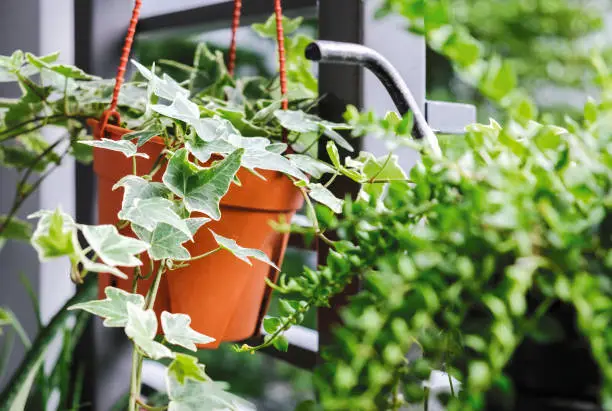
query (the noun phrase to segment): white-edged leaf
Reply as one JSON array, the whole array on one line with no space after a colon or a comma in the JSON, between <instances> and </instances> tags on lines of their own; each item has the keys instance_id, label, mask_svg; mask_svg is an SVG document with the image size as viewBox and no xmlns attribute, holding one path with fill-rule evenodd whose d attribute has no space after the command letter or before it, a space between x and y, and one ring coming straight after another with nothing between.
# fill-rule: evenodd
<instances>
[{"instance_id":1,"label":"white-edged leaf","mask_svg":"<svg viewBox=\"0 0 612 411\"><path fill-rule=\"evenodd\" d=\"M320 179L324 174L328 173L332 174L336 172L334 168L327 164L319 160L312 158L311 156L299 154L288 154L287 156L289 159L296 167L315 178Z\"/></svg>"},{"instance_id":2,"label":"white-edged leaf","mask_svg":"<svg viewBox=\"0 0 612 411\"><path fill-rule=\"evenodd\" d=\"M179 353L175 353L175 358L168 367L167 374L172 376L172 378L176 379L180 384L184 384L186 379L190 378L196 381L207 381L211 379L206 374L198 362L198 358L187 354Z\"/></svg>"},{"instance_id":3,"label":"white-edged leaf","mask_svg":"<svg viewBox=\"0 0 612 411\"><path fill-rule=\"evenodd\" d=\"M169 348L154 340L157 330L158 325L157 318L153 310L145 310L141 307L128 301L127 306L127 322L125 328L125 334L150 358L156 360L163 358L173 358L174 354Z\"/></svg>"},{"instance_id":4,"label":"white-edged leaf","mask_svg":"<svg viewBox=\"0 0 612 411\"><path fill-rule=\"evenodd\" d=\"M354 151L353 148L335 129L345 129L350 128L346 125L333 123L319 119L318 117L308 114L302 111L282 110L278 110L273 113L284 128L299 133L321 132L328 137L337 143L338 145L351 152Z\"/></svg>"},{"instance_id":5,"label":"white-edged leaf","mask_svg":"<svg viewBox=\"0 0 612 411\"><path fill-rule=\"evenodd\" d=\"M94 250L104 263L113 266L138 266L143 264L136 256L149 248L148 244L137 239L121 235L113 225L106 225L92 226L82 225L81 230L91 248Z\"/></svg>"},{"instance_id":6,"label":"white-edged leaf","mask_svg":"<svg viewBox=\"0 0 612 411\"><path fill-rule=\"evenodd\" d=\"M181 95L185 97L189 95L189 91L181 86L172 78L165 74L161 78L154 74L154 71L148 69L136 61L132 60L132 62L143 76L148 80L148 92L155 95L170 101L173 101L177 95Z\"/></svg>"},{"instance_id":7,"label":"white-edged leaf","mask_svg":"<svg viewBox=\"0 0 612 411\"><path fill-rule=\"evenodd\" d=\"M228 387L227 383L208 381L201 381L188 377L181 382L169 368L166 376L167 390L170 401L168 405L168 411L192 411L213 410L254 411L255 407L250 403L243 399L225 391ZM203 373L205 368L201 365L198 365Z\"/></svg>"},{"instance_id":8,"label":"white-edged leaf","mask_svg":"<svg viewBox=\"0 0 612 411\"><path fill-rule=\"evenodd\" d=\"M215 240L220 247L228 251L241 260L244 261L250 265L252 264L248 257L254 258L267 264L273 267L277 270L279 269L269 258L263 251L256 249L242 247L237 244L235 240L227 238L217 234L211 230L210 230Z\"/></svg>"},{"instance_id":9,"label":"white-edged leaf","mask_svg":"<svg viewBox=\"0 0 612 411\"><path fill-rule=\"evenodd\" d=\"M200 114L198 105L192 102L183 94L177 94L170 106L158 104L151 106L151 109L156 112L167 117L186 122L188 124L194 124L199 121Z\"/></svg>"},{"instance_id":10,"label":"white-edged leaf","mask_svg":"<svg viewBox=\"0 0 612 411\"><path fill-rule=\"evenodd\" d=\"M186 207L190 212L197 211L201 212L218 221L221 217L219 206L220 200L227 192L231 183L241 164L241 160L244 150L238 149L216 164L207 168L202 168L188 161L188 153L186 149L180 149L171 158L163 177L163 182L172 192L183 199Z\"/></svg>"},{"instance_id":11,"label":"white-edged leaf","mask_svg":"<svg viewBox=\"0 0 612 411\"><path fill-rule=\"evenodd\" d=\"M183 261L191 258L187 249L181 245L191 239L174 227L161 223L151 232L137 225L133 225L132 228L139 238L149 243L151 247L148 251L150 256L155 260L168 259L179 260ZM192 236L198 231L200 227L210 221L210 218L198 217L185 220Z\"/></svg>"},{"instance_id":12,"label":"white-edged leaf","mask_svg":"<svg viewBox=\"0 0 612 411\"><path fill-rule=\"evenodd\" d=\"M163 197L168 198L171 194L170 190L161 183L157 182L150 182L140 177L133 175L127 175L120 179L111 189L115 190L120 187L124 187L124 195L122 203L122 209L126 209L133 206L136 199L144 200L145 199Z\"/></svg>"},{"instance_id":13,"label":"white-edged leaf","mask_svg":"<svg viewBox=\"0 0 612 411\"><path fill-rule=\"evenodd\" d=\"M215 341L215 339L200 333L194 330L190 327L191 319L187 314L174 314L164 311L161 315L161 322L165 337L168 342L181 346L192 351L198 350L195 344L206 344Z\"/></svg>"},{"instance_id":14,"label":"white-edged leaf","mask_svg":"<svg viewBox=\"0 0 612 411\"><path fill-rule=\"evenodd\" d=\"M31 243L38 253L40 261L46 261L50 259L64 256L68 256L74 262L78 257L80 248L78 242L76 227L75 223L71 216L65 213L58 207L55 211L45 210L41 210L28 216L29 219L36 218L40 218L31 239Z\"/></svg>"},{"instance_id":15,"label":"white-edged leaf","mask_svg":"<svg viewBox=\"0 0 612 411\"><path fill-rule=\"evenodd\" d=\"M95 300L77 304L69 307L69 310L83 310L100 317L104 319L103 326L110 327L125 327L128 321L128 310L127 305L130 303L141 309L144 307L145 301L143 296L139 294L133 294L111 286L105 288L106 299L102 300Z\"/></svg>"},{"instance_id":16,"label":"white-edged leaf","mask_svg":"<svg viewBox=\"0 0 612 411\"><path fill-rule=\"evenodd\" d=\"M117 215L120 219L129 221L142 227L150 231L154 230L159 223L164 223L174 227L192 239L191 233L185 221L177 214L173 211L173 202L165 198L159 198L136 199L131 207L122 209Z\"/></svg>"},{"instance_id":17,"label":"white-edged leaf","mask_svg":"<svg viewBox=\"0 0 612 411\"><path fill-rule=\"evenodd\" d=\"M333 212L337 213L341 213L343 204L343 200L339 199L333 195L334 194L322 185L318 183L308 184L309 192L309 196L316 201L330 208Z\"/></svg>"},{"instance_id":18,"label":"white-edged leaf","mask_svg":"<svg viewBox=\"0 0 612 411\"><path fill-rule=\"evenodd\" d=\"M150 158L146 153L138 153L138 148L135 144L130 141L126 140L116 140L104 138L98 140L79 140L79 143L99 148L106 149L119 152L128 158L135 157Z\"/></svg>"},{"instance_id":19,"label":"white-edged leaf","mask_svg":"<svg viewBox=\"0 0 612 411\"><path fill-rule=\"evenodd\" d=\"M117 268L112 266L90 260L83 252L79 258L82 265L82 268L90 272L105 273L111 274L123 279L127 279L128 277L127 275Z\"/></svg>"}]
</instances>

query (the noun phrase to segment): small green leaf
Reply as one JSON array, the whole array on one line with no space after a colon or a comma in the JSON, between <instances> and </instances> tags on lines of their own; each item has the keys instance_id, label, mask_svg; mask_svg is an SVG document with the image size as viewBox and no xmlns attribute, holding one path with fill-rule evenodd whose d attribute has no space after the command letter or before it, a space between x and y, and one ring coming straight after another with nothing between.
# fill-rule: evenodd
<instances>
[{"instance_id":1,"label":"small green leaf","mask_svg":"<svg viewBox=\"0 0 612 411\"><path fill-rule=\"evenodd\" d=\"M150 140L155 137L161 134L161 129L155 126L151 126L142 130L130 132L122 136L122 140L132 140L137 139L136 145L138 148L144 145Z\"/></svg>"},{"instance_id":2,"label":"small green leaf","mask_svg":"<svg viewBox=\"0 0 612 411\"><path fill-rule=\"evenodd\" d=\"M180 384L184 384L187 378L197 381L207 381L208 377L198 362L198 358L190 355L180 353L176 353L174 359L168 367L168 374Z\"/></svg>"},{"instance_id":3,"label":"small green leaf","mask_svg":"<svg viewBox=\"0 0 612 411\"><path fill-rule=\"evenodd\" d=\"M63 256L68 256L73 260L77 254L78 244L76 236L76 227L73 219L58 208L53 212L46 210L42 210L27 217L30 218L40 218L31 240L33 247L37 250L39 257L42 261Z\"/></svg>"},{"instance_id":4,"label":"small green leaf","mask_svg":"<svg viewBox=\"0 0 612 411\"><path fill-rule=\"evenodd\" d=\"M173 193L184 199L185 206L190 212L199 211L216 220L221 219L221 213L219 207L220 200L226 194L233 179L240 166L244 149L239 149L235 151L220 162L208 168L202 168L188 161L188 153L186 149L180 149L171 158L163 177L163 181Z\"/></svg>"},{"instance_id":5,"label":"small green leaf","mask_svg":"<svg viewBox=\"0 0 612 411\"><path fill-rule=\"evenodd\" d=\"M264 329L268 334L272 334L273 333L280 327L281 323L280 319L275 317L269 317L264 319L263 324Z\"/></svg>"},{"instance_id":6,"label":"small green leaf","mask_svg":"<svg viewBox=\"0 0 612 411\"><path fill-rule=\"evenodd\" d=\"M318 183L313 183L308 185L309 191L309 196L316 201L328 207L336 213L341 213L344 201L336 197L326 188L322 185Z\"/></svg>"},{"instance_id":7,"label":"small green leaf","mask_svg":"<svg viewBox=\"0 0 612 411\"><path fill-rule=\"evenodd\" d=\"M284 335L280 335L275 338L273 342L273 346L278 350L282 352L287 352L289 347L289 343L287 339Z\"/></svg>"},{"instance_id":8,"label":"small green leaf","mask_svg":"<svg viewBox=\"0 0 612 411\"><path fill-rule=\"evenodd\" d=\"M181 346L192 351L198 350L195 344L207 344L215 341L215 339L200 333L194 330L190 327L191 320L188 314L174 314L164 311L161 315L161 320L162 326L166 340L172 344L180 345Z\"/></svg>"},{"instance_id":9,"label":"small green leaf","mask_svg":"<svg viewBox=\"0 0 612 411\"><path fill-rule=\"evenodd\" d=\"M235 256L250 265L253 265L249 259L251 257L263 262L273 267L277 270L279 269L269 258L263 251L255 249L247 248L242 247L237 244L235 240L227 238L217 234L210 230L215 240L220 247L230 252Z\"/></svg>"},{"instance_id":10,"label":"small green leaf","mask_svg":"<svg viewBox=\"0 0 612 411\"><path fill-rule=\"evenodd\" d=\"M100 140L84 140L78 141L82 144L104 149L120 152L128 158L135 157L149 158L148 154L144 153L139 153L138 148L135 144L130 141L124 140L116 140L103 138Z\"/></svg>"},{"instance_id":11,"label":"small green leaf","mask_svg":"<svg viewBox=\"0 0 612 411\"><path fill-rule=\"evenodd\" d=\"M127 313L128 317L125 331L126 335L150 358L155 360L163 358L174 358L174 353L167 347L159 343L154 340L157 331L158 323L154 310L143 310L141 306L128 302L127 305Z\"/></svg>"},{"instance_id":12,"label":"small green leaf","mask_svg":"<svg viewBox=\"0 0 612 411\"><path fill-rule=\"evenodd\" d=\"M326 149L332 163L336 169L341 169L342 167L340 160L340 157L339 152L334 142L332 141L328 141L326 145Z\"/></svg>"},{"instance_id":13,"label":"small green leaf","mask_svg":"<svg viewBox=\"0 0 612 411\"><path fill-rule=\"evenodd\" d=\"M69 307L69 310L83 310L98 316L104 319L104 326L109 327L123 327L127 325L128 317L127 304L130 303L135 305L140 308L144 307L145 301L143 296L139 294L132 294L120 289L112 287L106 287L105 290L106 299L102 300L96 300L78 304Z\"/></svg>"},{"instance_id":14,"label":"small green leaf","mask_svg":"<svg viewBox=\"0 0 612 411\"><path fill-rule=\"evenodd\" d=\"M276 23L276 19L274 15L273 15L268 18L266 22L262 24L254 24L250 27L259 35L265 38L276 39L277 34ZM298 17L293 19L283 16L282 22L283 28L285 35L288 35L296 31L301 25L303 21L303 17Z\"/></svg>"},{"instance_id":15,"label":"small green leaf","mask_svg":"<svg viewBox=\"0 0 612 411\"><path fill-rule=\"evenodd\" d=\"M0 216L0 227L3 227L3 231L0 235L0 238L5 239L9 239L23 241L27 241L31 238L32 234L32 229L30 225L26 222L16 217L11 218L11 220L7 222L7 216Z\"/></svg>"},{"instance_id":16,"label":"small green leaf","mask_svg":"<svg viewBox=\"0 0 612 411\"><path fill-rule=\"evenodd\" d=\"M136 239L119 234L116 227L112 225L106 225L92 226L82 225L81 229L84 236L90 246L105 263L111 266L125 266L130 267L142 265L142 263L136 256L149 248L148 244Z\"/></svg>"}]
</instances>

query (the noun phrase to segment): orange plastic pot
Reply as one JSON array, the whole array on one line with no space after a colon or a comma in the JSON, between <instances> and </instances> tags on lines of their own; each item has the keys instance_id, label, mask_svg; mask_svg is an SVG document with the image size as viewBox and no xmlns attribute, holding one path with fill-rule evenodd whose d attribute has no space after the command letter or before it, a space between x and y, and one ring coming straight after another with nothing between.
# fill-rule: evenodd
<instances>
[{"instance_id":1,"label":"orange plastic pot","mask_svg":"<svg viewBox=\"0 0 612 411\"><path fill-rule=\"evenodd\" d=\"M163 310L190 315L194 330L217 339L212 343L200 346L200 348L216 348L222 341L239 341L255 335L268 308L271 290L265 283L265 278L276 281L278 272L266 264L252 259L252 267L227 251L223 250L204 258L190 262L188 267L166 272L163 277L154 309L159 316ZM289 220L303 204L301 193L286 176L278 172L260 171L266 180L262 180L245 169L239 169L238 174L242 186L232 184L227 194L221 201L222 220L209 222L194 236L194 241L183 244L194 256L218 247L208 228L225 237L235 239L240 246L261 249L277 266L281 266L288 240L288 235L279 233L271 228L270 221L278 221L282 218ZM132 159L128 159L119 152L94 148L94 169L98 179L98 215L100 224L117 224L124 190L111 190L115 183L123 177L132 173ZM155 137L138 150L149 155L148 159L137 157L137 169L140 174L146 174L151 170L163 147L161 140ZM125 280L108 274L100 274L99 289L100 297L104 297L103 291L106 286L113 285L128 291L132 291L133 279L133 268L124 268L123 272L129 277ZM105 132L107 138L119 139L131 130L108 125ZM138 292L144 295L152 283L152 278L138 281ZM142 256L144 273L149 266L148 257L145 252ZM99 135L97 121L90 121L95 136ZM134 235L128 227L120 231L125 235ZM164 170L160 170L153 180L160 181Z\"/></svg>"}]
</instances>

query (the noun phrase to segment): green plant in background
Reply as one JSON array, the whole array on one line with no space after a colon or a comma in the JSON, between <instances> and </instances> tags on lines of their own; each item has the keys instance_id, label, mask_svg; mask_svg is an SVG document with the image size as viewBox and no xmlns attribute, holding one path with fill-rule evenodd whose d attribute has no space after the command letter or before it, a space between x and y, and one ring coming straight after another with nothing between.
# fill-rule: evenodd
<instances>
[{"instance_id":1,"label":"green plant in background","mask_svg":"<svg viewBox=\"0 0 612 411\"><path fill-rule=\"evenodd\" d=\"M538 1L503 0L497 1L465 0L454 1L438 0L385 0L379 14L380 18L392 12L407 18L410 31L426 37L428 48L428 90L435 98L461 100L478 105L480 117L485 119L492 113L497 117L507 114L516 119L536 117L535 104L526 97L538 89L550 86L566 90L582 91L593 84L596 74L590 63L590 42L597 46L596 37L602 34L604 26L603 17L609 8L609 3L595 0L583 2L570 0ZM560 122L565 114L580 116L580 108L559 102L553 103L540 99L538 108L548 116L542 119L547 122ZM610 49L608 44L601 54L607 62L610 58ZM491 110L489 102L494 102L502 111ZM518 85L529 92L515 90Z\"/></svg>"}]
</instances>

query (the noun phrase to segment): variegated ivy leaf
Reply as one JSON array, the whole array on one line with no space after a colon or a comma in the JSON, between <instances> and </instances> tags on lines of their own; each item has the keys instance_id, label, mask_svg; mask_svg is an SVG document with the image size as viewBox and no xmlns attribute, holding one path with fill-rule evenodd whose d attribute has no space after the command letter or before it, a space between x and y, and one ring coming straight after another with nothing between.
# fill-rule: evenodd
<instances>
[{"instance_id":1,"label":"variegated ivy leaf","mask_svg":"<svg viewBox=\"0 0 612 411\"><path fill-rule=\"evenodd\" d=\"M187 96L189 95L189 91L182 87L173 79L164 73L161 78L154 74L154 66L153 71L148 69L136 61L132 60L132 62L136 67L142 76L149 82L148 87L149 96L152 94L173 102L177 95Z\"/></svg>"},{"instance_id":2,"label":"variegated ivy leaf","mask_svg":"<svg viewBox=\"0 0 612 411\"><path fill-rule=\"evenodd\" d=\"M69 310L83 310L100 317L104 319L103 326L110 327L122 327L126 326L128 319L128 310L127 305L130 303L141 309L144 307L145 301L143 296L139 294L132 294L120 289L113 287L106 287L105 290L106 299L102 300L95 300L77 304L69 307Z\"/></svg>"},{"instance_id":3,"label":"variegated ivy leaf","mask_svg":"<svg viewBox=\"0 0 612 411\"><path fill-rule=\"evenodd\" d=\"M349 126L324 121L315 116L306 113L302 111L282 110L277 110L274 114L284 128L299 133L323 132L328 137L337 143L338 145L351 152L353 151L352 146L338 133L333 130L336 129L347 129Z\"/></svg>"},{"instance_id":4,"label":"variegated ivy leaf","mask_svg":"<svg viewBox=\"0 0 612 411\"><path fill-rule=\"evenodd\" d=\"M176 353L174 359L168 367L167 373L173 377L180 384L184 384L186 379L190 378L196 381L206 381L211 380L204 371L203 367L200 366L198 362L198 358L190 355L180 353Z\"/></svg>"},{"instance_id":5,"label":"variegated ivy leaf","mask_svg":"<svg viewBox=\"0 0 612 411\"><path fill-rule=\"evenodd\" d=\"M99 148L120 152L128 158L135 157L150 158L146 153L140 153L137 151L138 147L130 141L126 140L116 140L104 138L99 140L80 140L79 143Z\"/></svg>"},{"instance_id":6,"label":"variegated ivy leaf","mask_svg":"<svg viewBox=\"0 0 612 411\"><path fill-rule=\"evenodd\" d=\"M138 266L143 264L136 256L149 248L148 244L139 240L119 234L116 227L112 225L89 226L83 225L81 229L84 236L90 246L96 253L104 263L113 266Z\"/></svg>"},{"instance_id":7,"label":"variegated ivy leaf","mask_svg":"<svg viewBox=\"0 0 612 411\"><path fill-rule=\"evenodd\" d=\"M312 158L311 156L299 154L288 154L287 156L289 159L296 167L315 178L320 179L324 174L329 173L333 174L337 171L334 168L323 162L319 160Z\"/></svg>"},{"instance_id":8,"label":"variegated ivy leaf","mask_svg":"<svg viewBox=\"0 0 612 411\"><path fill-rule=\"evenodd\" d=\"M193 141L186 144L187 150L195 156L199 161L204 162L208 161L213 154L220 154L225 155L241 148L245 150L241 160L242 167L252 170L258 169L265 170L278 171L292 176L300 180L308 181L308 177L296 166L281 154L287 146L283 144L272 144L267 138L259 137L243 137L235 133L231 133L210 142L197 137Z\"/></svg>"},{"instance_id":9,"label":"variegated ivy leaf","mask_svg":"<svg viewBox=\"0 0 612 411\"><path fill-rule=\"evenodd\" d=\"M31 243L38 253L39 257L41 261L64 256L68 256L73 262L77 260L80 248L79 249L76 233L76 226L74 221L71 216L62 212L59 207L55 211L45 210L39 211L28 216L29 219L34 218L39 218L38 224L31 238Z\"/></svg>"},{"instance_id":10,"label":"variegated ivy leaf","mask_svg":"<svg viewBox=\"0 0 612 411\"><path fill-rule=\"evenodd\" d=\"M186 207L190 212L197 211L204 213L215 220L219 220L221 216L219 205L221 198L226 194L233 179L240 167L244 149L238 149L216 164L207 168L202 168L188 161L188 151L180 148L171 158L163 177L163 181L172 192L182 198Z\"/></svg>"},{"instance_id":11,"label":"variegated ivy leaf","mask_svg":"<svg viewBox=\"0 0 612 411\"><path fill-rule=\"evenodd\" d=\"M125 332L130 339L150 358L156 360L163 358L173 358L174 354L169 348L154 340L158 326L157 318L153 310L145 310L141 307L128 301L127 306L127 312L128 318L125 328Z\"/></svg>"},{"instance_id":12,"label":"variegated ivy leaf","mask_svg":"<svg viewBox=\"0 0 612 411\"><path fill-rule=\"evenodd\" d=\"M168 396L170 400L168 407L168 411L186 411L219 410L246 411L255 410L255 406L243 399L225 391L228 387L227 383L208 381L199 381L190 377L184 378L182 382L178 379L176 374L169 367L166 380ZM203 373L204 373L204 366L198 365Z\"/></svg>"},{"instance_id":13,"label":"variegated ivy leaf","mask_svg":"<svg viewBox=\"0 0 612 411\"><path fill-rule=\"evenodd\" d=\"M168 198L171 194L170 190L161 183L157 182L150 182L140 177L133 175L127 175L118 181L111 189L115 190L120 187L124 187L124 195L122 203L122 209L126 209L133 206L137 198L138 199L142 200L146 199L162 197Z\"/></svg>"},{"instance_id":14,"label":"variegated ivy leaf","mask_svg":"<svg viewBox=\"0 0 612 411\"><path fill-rule=\"evenodd\" d=\"M77 67L61 64L52 64L52 61L43 57L41 58L35 56L30 53L26 53L26 57L29 63L41 70L46 69L54 72L68 78L73 78L79 80L90 80L98 78L90 75L86 73L82 70ZM49 55L56 58L57 54L53 55Z\"/></svg>"},{"instance_id":15,"label":"variegated ivy leaf","mask_svg":"<svg viewBox=\"0 0 612 411\"><path fill-rule=\"evenodd\" d=\"M207 344L215 341L215 339L200 333L194 330L190 327L191 319L187 314L174 314L164 311L161 315L161 322L165 337L168 342L181 346L192 351L196 351L197 349L196 344Z\"/></svg>"},{"instance_id":16,"label":"variegated ivy leaf","mask_svg":"<svg viewBox=\"0 0 612 411\"><path fill-rule=\"evenodd\" d=\"M146 143L153 138L161 134L162 130L160 126L156 124L156 125L148 127L142 130L135 131L126 134L122 136L122 140L132 140L137 139L136 147L141 147Z\"/></svg>"},{"instance_id":17,"label":"variegated ivy leaf","mask_svg":"<svg viewBox=\"0 0 612 411\"><path fill-rule=\"evenodd\" d=\"M181 245L190 240L191 237L187 237L184 233L173 227L163 223L157 225L153 232L147 230L140 226L134 225L132 227L137 236L144 241L150 244L151 248L147 251L153 260L168 259L184 261L191 258L188 250ZM196 233L201 226L210 221L208 218L201 217L197 218L192 218L185 220L192 236Z\"/></svg>"},{"instance_id":18,"label":"variegated ivy leaf","mask_svg":"<svg viewBox=\"0 0 612 411\"><path fill-rule=\"evenodd\" d=\"M263 251L256 249L242 247L237 244L235 240L227 238L217 234L211 230L210 230L215 240L220 247L228 251L241 260L244 261L250 265L253 265L248 257L254 258L267 264L273 267L277 270L279 269L269 258Z\"/></svg>"},{"instance_id":19,"label":"variegated ivy leaf","mask_svg":"<svg viewBox=\"0 0 612 411\"><path fill-rule=\"evenodd\" d=\"M127 208L124 208L117 214L120 219L129 221L142 227L150 231L154 230L159 223L164 223L177 229L186 235L190 239L192 239L192 235L186 222L177 214L173 211L174 203L166 198L159 198L135 199L133 205Z\"/></svg>"},{"instance_id":20,"label":"variegated ivy leaf","mask_svg":"<svg viewBox=\"0 0 612 411\"><path fill-rule=\"evenodd\" d=\"M174 119L186 122L188 124L192 125L198 122L200 116L200 112L197 104L189 101L188 97L182 94L178 94L173 100L172 105L166 105L158 104L150 106L152 110L164 116Z\"/></svg>"},{"instance_id":21,"label":"variegated ivy leaf","mask_svg":"<svg viewBox=\"0 0 612 411\"><path fill-rule=\"evenodd\" d=\"M339 199L333 195L334 194L322 185L318 183L308 184L309 192L309 196L316 201L326 206L336 213L341 213L343 204L343 200Z\"/></svg>"},{"instance_id":22,"label":"variegated ivy leaf","mask_svg":"<svg viewBox=\"0 0 612 411\"><path fill-rule=\"evenodd\" d=\"M74 267L79 261L85 270L93 272L100 272L109 273L122 278L128 277L117 268L90 260L80 247L77 236L77 226L71 216L64 213L58 208L55 212L47 210L42 210L29 216L29 218L40 218L36 229L31 239L31 243L37 251L41 261L64 256L68 257Z\"/></svg>"},{"instance_id":23,"label":"variegated ivy leaf","mask_svg":"<svg viewBox=\"0 0 612 411\"><path fill-rule=\"evenodd\" d=\"M386 181L403 180L407 180L407 175L398 163L398 157L395 155L385 156L377 158L372 154L362 152L358 159L363 165L361 171L369 181L373 181L374 183L363 185L363 190L368 194L376 198L380 197L384 191L385 184L375 183L376 181L384 182Z\"/></svg>"}]
</instances>

